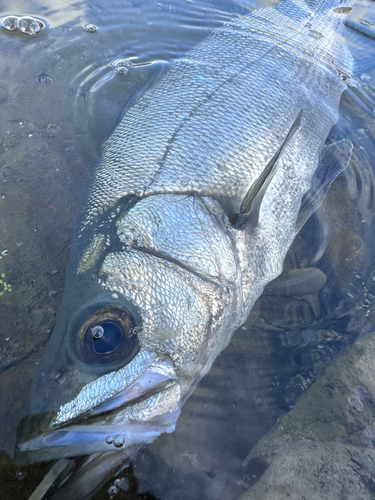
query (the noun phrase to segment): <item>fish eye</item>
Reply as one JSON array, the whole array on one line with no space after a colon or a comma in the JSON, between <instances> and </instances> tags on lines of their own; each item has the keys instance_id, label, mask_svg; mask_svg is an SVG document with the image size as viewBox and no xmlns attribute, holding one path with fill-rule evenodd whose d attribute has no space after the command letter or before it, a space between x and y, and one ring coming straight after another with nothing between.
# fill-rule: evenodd
<instances>
[{"instance_id":1,"label":"fish eye","mask_svg":"<svg viewBox=\"0 0 375 500\"><path fill-rule=\"evenodd\" d=\"M98 364L118 362L121 361L128 362L136 355L139 350L139 342L138 337L135 331L135 323L134 319L128 311L119 309L103 309L96 312L86 319L79 329L76 338L76 351L80 360L87 364Z\"/></svg>"}]
</instances>

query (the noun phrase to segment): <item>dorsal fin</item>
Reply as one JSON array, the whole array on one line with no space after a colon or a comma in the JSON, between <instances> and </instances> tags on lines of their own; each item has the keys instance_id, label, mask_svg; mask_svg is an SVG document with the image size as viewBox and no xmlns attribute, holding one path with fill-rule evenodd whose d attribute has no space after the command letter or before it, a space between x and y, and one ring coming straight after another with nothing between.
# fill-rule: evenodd
<instances>
[{"instance_id":1,"label":"dorsal fin","mask_svg":"<svg viewBox=\"0 0 375 500\"><path fill-rule=\"evenodd\" d=\"M283 142L275 154L266 166L262 173L249 189L244 198L241 205L240 212L242 214L248 213L254 200L260 192L262 197L268 185L274 174L277 161L288 143L300 126L302 115L302 110L300 110L289 131Z\"/></svg>"}]
</instances>

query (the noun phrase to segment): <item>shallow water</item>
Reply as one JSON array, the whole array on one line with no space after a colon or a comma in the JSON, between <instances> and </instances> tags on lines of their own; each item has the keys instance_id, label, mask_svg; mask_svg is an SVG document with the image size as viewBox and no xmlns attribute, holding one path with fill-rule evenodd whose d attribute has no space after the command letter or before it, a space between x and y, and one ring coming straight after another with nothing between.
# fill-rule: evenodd
<instances>
[{"instance_id":1,"label":"shallow water","mask_svg":"<svg viewBox=\"0 0 375 500\"><path fill-rule=\"evenodd\" d=\"M35 38L0 28L1 67L0 72L1 133L0 146L0 197L1 209L0 272L2 276L0 303L0 448L12 453L17 423L26 411L28 393L53 326L62 294L64 273L77 214L85 196L85 185L99 154L99 147L140 90L149 87L173 58L181 57L214 28L231 17L270 3L219 1L95 1L70 3L63 1L18 1L0 2L0 16L28 13L42 20L46 25ZM161 437L138 455L128 472L132 494L119 493L115 498L138 498L137 494L148 490L155 498L188 500L197 498L226 500L237 498L250 484L242 467L243 460L260 438L288 411L319 374L326 363L360 335L365 335L374 330L375 271L374 258L374 165L375 151L373 93L365 88L349 88L343 96L339 121L330 134L329 143L348 136L356 148L348 169L337 178L322 205L302 230L289 252L285 264L285 273L278 284L270 285L256 304L246 325L236 333L230 345L218 358L211 370L185 405L175 432ZM357 84L371 88L375 81L371 74L369 79L360 79ZM302 273L286 274L295 269L305 269L309 278L298 281ZM107 485L97 498L108 498ZM87 25L96 25L96 31L87 30ZM311 267L319 269L321 274L309 271Z\"/></svg>"}]
</instances>

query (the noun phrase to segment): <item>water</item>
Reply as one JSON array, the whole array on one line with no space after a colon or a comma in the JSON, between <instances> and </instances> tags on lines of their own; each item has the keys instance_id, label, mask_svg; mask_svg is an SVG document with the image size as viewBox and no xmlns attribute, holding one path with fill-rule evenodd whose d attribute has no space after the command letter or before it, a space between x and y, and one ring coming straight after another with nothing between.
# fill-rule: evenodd
<instances>
[{"instance_id":1,"label":"water","mask_svg":"<svg viewBox=\"0 0 375 500\"><path fill-rule=\"evenodd\" d=\"M0 73L1 132L0 147L0 202L1 206L0 281L0 448L12 453L17 422L26 410L28 393L53 326L64 283L64 273L77 214L93 164L98 160L100 143L106 138L128 105L163 72L171 59L181 57L214 28L233 16L270 3L223 1L95 1L70 3L50 0L28 2L0 1L0 16L33 16L43 24L36 36L0 27L1 66ZM364 89L352 88L342 96L340 121L330 134L329 143L348 136L356 148L349 167L333 184L323 204L305 226L288 253L284 270L318 268L326 278L325 283L312 272L310 281L292 289L288 281L269 288L256 304L246 325L240 329L186 404L173 434L162 436L138 455L131 468L122 475L129 492L119 489L113 498L139 498L138 493L150 491L149 498L176 499L235 499L253 482L242 468L243 460L254 446L296 403L301 395L316 379L325 365L339 354L343 347L370 333L374 327L375 276L374 254L374 169L375 146L373 109L374 97ZM17 499L28 498L27 480L42 478L43 468L31 469L18 484ZM0 492L6 498L11 482L0 479ZM375 85L371 74L369 79L358 79L358 85ZM95 498L109 498L108 490L113 481ZM259 476L265 466L258 463ZM15 27L14 20L6 26Z\"/></svg>"}]
</instances>

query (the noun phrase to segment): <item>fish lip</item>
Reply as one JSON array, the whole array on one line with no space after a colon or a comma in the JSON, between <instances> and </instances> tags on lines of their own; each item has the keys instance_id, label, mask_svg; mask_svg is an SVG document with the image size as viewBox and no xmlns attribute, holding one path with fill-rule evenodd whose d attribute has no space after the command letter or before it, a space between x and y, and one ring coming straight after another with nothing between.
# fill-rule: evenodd
<instances>
[{"instance_id":1,"label":"fish lip","mask_svg":"<svg viewBox=\"0 0 375 500\"><path fill-rule=\"evenodd\" d=\"M17 441L15 451L15 462L20 465L58 459L111 451L121 451L126 453L126 449L139 445L148 444L163 432L173 432L180 411L166 412L166 416L161 423L143 422L126 422L115 425L99 423L101 418L105 418L107 414L114 416L134 405L150 398L155 394L172 390L176 385L180 385L176 377L170 372L155 371L158 365L153 364L144 373L118 394L84 414L65 422L58 422L58 412L49 412L28 415L20 421L17 431Z\"/></svg>"},{"instance_id":2,"label":"fish lip","mask_svg":"<svg viewBox=\"0 0 375 500\"><path fill-rule=\"evenodd\" d=\"M82 419L89 419L95 416L99 415L137 403L147 398L160 391L168 388L178 382L173 370L168 364L156 360L140 376L118 393L84 413L72 418L68 420L62 420L60 410L56 415L52 421L52 425L55 429L63 427L70 423L74 423ZM164 370L160 370L161 366Z\"/></svg>"}]
</instances>

